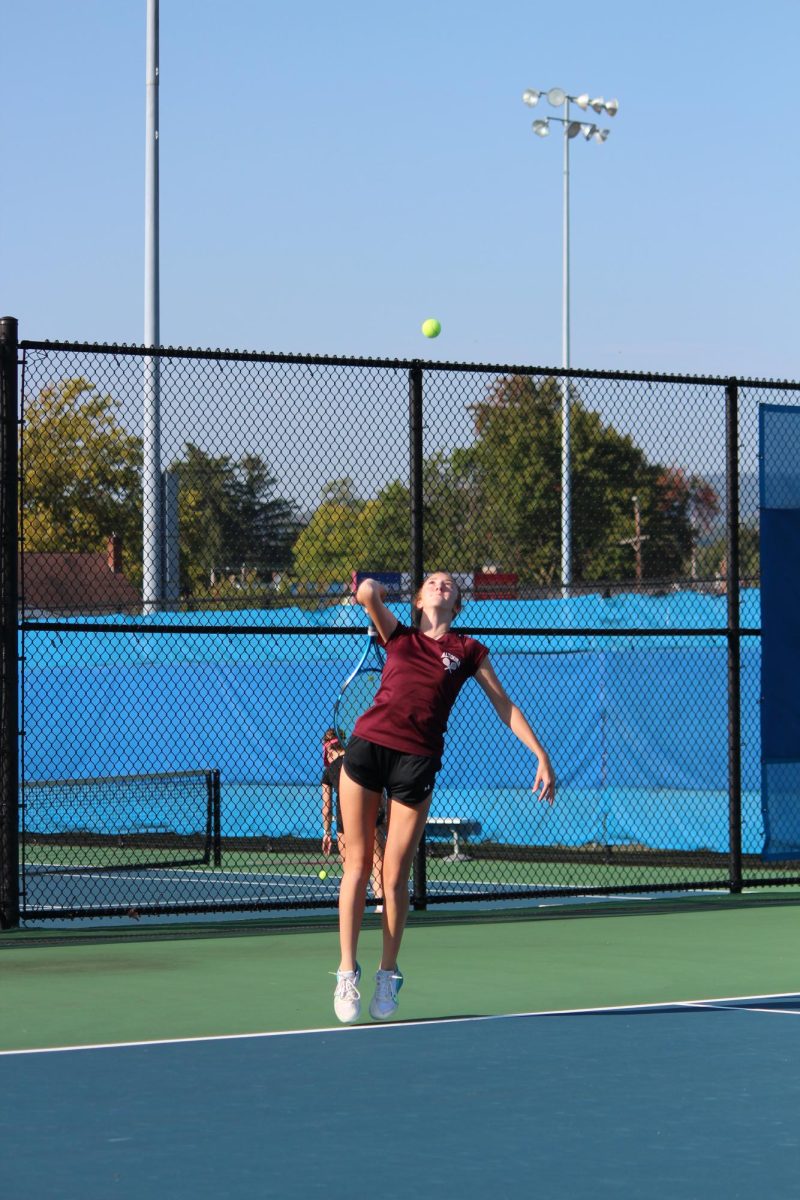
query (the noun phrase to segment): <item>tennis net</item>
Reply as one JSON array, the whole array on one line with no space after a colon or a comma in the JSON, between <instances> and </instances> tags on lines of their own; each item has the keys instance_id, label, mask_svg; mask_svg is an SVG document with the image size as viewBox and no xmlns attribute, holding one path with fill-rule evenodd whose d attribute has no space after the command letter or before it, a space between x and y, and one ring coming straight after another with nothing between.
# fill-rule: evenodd
<instances>
[{"instance_id":1,"label":"tennis net","mask_svg":"<svg viewBox=\"0 0 800 1200\"><path fill-rule=\"evenodd\" d=\"M25 781L21 786L21 854L23 866L54 872L125 870L196 864L221 864L219 771L211 770L190 771L89 778Z\"/></svg>"}]
</instances>

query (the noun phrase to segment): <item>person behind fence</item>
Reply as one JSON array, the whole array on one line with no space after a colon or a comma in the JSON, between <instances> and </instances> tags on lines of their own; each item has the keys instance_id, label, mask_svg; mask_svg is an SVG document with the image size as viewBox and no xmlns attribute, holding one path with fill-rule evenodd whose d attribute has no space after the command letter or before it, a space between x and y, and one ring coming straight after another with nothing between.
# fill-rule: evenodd
<instances>
[{"instance_id":1,"label":"person behind fence","mask_svg":"<svg viewBox=\"0 0 800 1200\"><path fill-rule=\"evenodd\" d=\"M340 777L345 750L333 728L328 728L323 735L322 815L323 834L322 851L327 858L333 850L333 819L335 814L336 833L335 841L340 860L344 864L346 845L339 796ZM376 913L382 912L383 897L382 882L383 853L386 819L386 809L382 806L378 813L374 838L373 859L371 880Z\"/></svg>"},{"instance_id":2,"label":"person behind fence","mask_svg":"<svg viewBox=\"0 0 800 1200\"><path fill-rule=\"evenodd\" d=\"M365 608L387 652L380 688L371 706L358 718L344 754L340 785L340 804L347 832L347 850L339 898L340 962L334 996L334 1010L339 1021L350 1024L360 1016L360 968L356 956L372 856L372 838L383 789L391 801L391 814L384 853L383 876L383 947L369 1011L373 1019L384 1020L396 1013L403 976L397 961L409 905L408 883L413 859L428 816L436 775L440 767L449 713L464 682L474 675L501 720L538 759L533 791L540 801L554 803L555 779L549 756L519 708L508 698L489 661L487 648L473 638L452 632L451 626L461 607L461 591L450 573L438 571L428 576L414 598L412 627L401 624L385 604L386 589L374 579L362 580L355 598Z\"/></svg>"}]
</instances>

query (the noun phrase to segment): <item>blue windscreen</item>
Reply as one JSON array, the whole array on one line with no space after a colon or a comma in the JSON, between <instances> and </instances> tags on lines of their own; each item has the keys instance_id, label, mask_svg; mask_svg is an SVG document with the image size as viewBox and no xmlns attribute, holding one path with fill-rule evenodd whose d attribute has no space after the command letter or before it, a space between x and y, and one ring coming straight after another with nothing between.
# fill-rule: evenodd
<instances>
[{"instance_id":1,"label":"blue windscreen","mask_svg":"<svg viewBox=\"0 0 800 1200\"><path fill-rule=\"evenodd\" d=\"M760 558L762 625L761 709L762 807L765 837L762 857L769 862L800 858L800 408L774 405L760 406Z\"/></svg>"}]
</instances>

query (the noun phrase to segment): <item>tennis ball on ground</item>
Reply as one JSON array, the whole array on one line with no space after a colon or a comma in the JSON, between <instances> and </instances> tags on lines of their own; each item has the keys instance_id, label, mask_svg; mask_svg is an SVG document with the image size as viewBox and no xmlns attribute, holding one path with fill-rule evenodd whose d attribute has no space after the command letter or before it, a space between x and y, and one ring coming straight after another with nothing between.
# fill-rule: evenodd
<instances>
[{"instance_id":1,"label":"tennis ball on ground","mask_svg":"<svg viewBox=\"0 0 800 1200\"><path fill-rule=\"evenodd\" d=\"M422 324L421 329L424 335L429 338L435 338L441 333L441 324L436 318L427 318Z\"/></svg>"},{"instance_id":2,"label":"tennis ball on ground","mask_svg":"<svg viewBox=\"0 0 800 1200\"><path fill-rule=\"evenodd\" d=\"M321 869L318 874L320 879L323 880L327 878L327 872L325 869Z\"/></svg>"}]
</instances>

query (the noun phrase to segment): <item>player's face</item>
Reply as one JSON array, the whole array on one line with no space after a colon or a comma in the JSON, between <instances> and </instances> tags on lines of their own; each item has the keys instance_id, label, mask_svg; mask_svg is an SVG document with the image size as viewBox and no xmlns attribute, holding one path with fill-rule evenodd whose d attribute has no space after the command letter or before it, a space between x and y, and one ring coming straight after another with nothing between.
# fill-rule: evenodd
<instances>
[{"instance_id":1,"label":"player's face","mask_svg":"<svg viewBox=\"0 0 800 1200\"><path fill-rule=\"evenodd\" d=\"M422 608L444 609L451 613L455 613L458 600L458 592L452 577L445 573L435 573L426 579L422 588Z\"/></svg>"}]
</instances>

